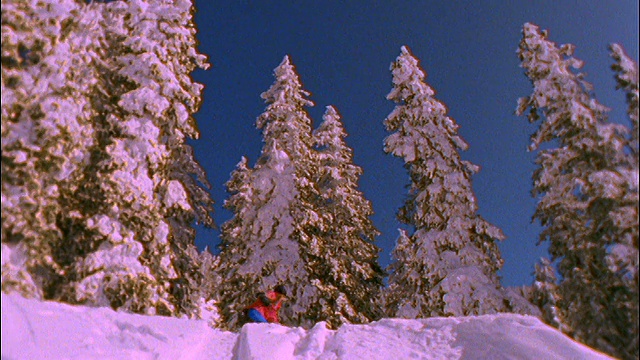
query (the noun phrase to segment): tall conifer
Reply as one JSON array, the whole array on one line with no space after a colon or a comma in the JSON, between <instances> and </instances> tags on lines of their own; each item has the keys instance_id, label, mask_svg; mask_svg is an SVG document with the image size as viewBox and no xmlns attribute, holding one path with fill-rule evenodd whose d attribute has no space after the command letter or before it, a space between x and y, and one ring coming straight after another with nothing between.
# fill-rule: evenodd
<instances>
[{"instance_id":1,"label":"tall conifer","mask_svg":"<svg viewBox=\"0 0 640 360\"><path fill-rule=\"evenodd\" d=\"M406 47L402 47L400 55L391 66L393 77L393 88L386 98L398 104L384 122L390 134L385 140L385 151L403 159L411 180L410 190L404 205L399 212L399 219L413 228L410 235L402 232L395 251L396 261L390 266L391 274L387 297L389 316L411 318L438 316L462 316L511 311L511 304L496 275L503 263L496 241L505 238L500 230L477 215L476 200L471 187L471 176L479 170L478 166L461 159L458 151L468 149L467 143L457 135L458 126L446 113L446 107L434 98L434 91L424 81L425 74L418 65L418 60L410 54Z\"/></svg>"},{"instance_id":2,"label":"tall conifer","mask_svg":"<svg viewBox=\"0 0 640 360\"><path fill-rule=\"evenodd\" d=\"M523 36L518 52L523 67L534 88L533 95L519 99L517 111L520 115L529 109L529 122L540 122L540 126L531 139L530 150L536 150L544 143L550 143L552 147L538 151L533 194L540 199L534 216L544 227L539 241L548 241L552 261L556 262L560 276L558 291L563 304L564 326L574 338L593 347L618 357L631 358L638 356L637 307L631 307L631 303L637 304L637 292L629 287L622 272L611 262L612 254L626 247L631 247L619 252L633 251L633 241L627 236L629 229L637 225L637 199L635 206L629 202L630 196L637 198L637 172L629 171L629 161L625 149L627 142L624 135L627 130L624 126L607 122L607 109L593 98L590 92L591 88L573 69L580 69L583 63L572 56L575 48L571 45L559 46L548 40L546 31L542 31L535 25L527 23L523 29ZM637 255L637 236L634 249Z\"/></svg>"},{"instance_id":3,"label":"tall conifer","mask_svg":"<svg viewBox=\"0 0 640 360\"><path fill-rule=\"evenodd\" d=\"M333 328L348 322L361 323L379 317L374 298L381 284L381 270L376 266L377 250L372 241L377 232L368 217L371 213L370 205L356 188L357 178L362 170L351 163L351 151L343 142L344 133L335 110L329 108L324 122L313 138L312 123L304 107L314 105L309 100L288 57L274 70L275 82L262 96L268 104L265 112L258 117L257 128L262 129L264 145L261 154L253 168L249 168L245 157L238 165L227 185L231 195L224 205L234 213L234 217L223 225L219 270L223 283L218 289L222 327L233 329L239 328L243 309L254 301L257 293L281 283L288 288L291 304L280 310L284 324L307 327L324 320Z\"/></svg>"},{"instance_id":4,"label":"tall conifer","mask_svg":"<svg viewBox=\"0 0 640 360\"><path fill-rule=\"evenodd\" d=\"M105 157L97 163L99 191L104 196L103 207L94 217L104 240L75 265L79 278L74 287L77 293L85 292L89 284L99 284L112 306L139 312L159 312L164 314L193 313L198 307L188 304L185 293L190 291L183 284L197 273L197 252L193 243L194 231L189 229L202 196L194 191L190 174L202 175L202 170L193 160L186 139L199 137L192 114L197 110L202 85L193 82L188 75L196 66L207 68L204 57L196 53L195 36L191 18L192 6L189 1L136 0L131 2L113 2L104 5L106 41L104 79L110 99L104 106L102 128L107 137L103 143ZM200 211L201 221L210 224L210 217ZM126 266L122 256L129 259L134 266ZM103 270L94 273L96 267Z\"/></svg>"},{"instance_id":5,"label":"tall conifer","mask_svg":"<svg viewBox=\"0 0 640 360\"><path fill-rule=\"evenodd\" d=\"M626 304L622 305L630 318L629 325L629 333L631 340L627 345L625 352L629 357L638 356L639 346L638 342L639 326L639 288L640 282L638 274L639 262L639 247L640 229L638 221L640 201L639 196L639 182L640 151L638 138L640 134L639 121L639 98L638 69L637 62L631 59L620 45L613 43L610 47L615 64L611 67L615 70L618 87L624 90L628 106L627 112L631 123L631 133L628 139L628 152L626 164L618 169L627 179L627 185L619 205L610 215L612 219L612 225L616 227L617 240L610 250L607 260L610 268L620 276L629 294Z\"/></svg>"},{"instance_id":6,"label":"tall conifer","mask_svg":"<svg viewBox=\"0 0 640 360\"><path fill-rule=\"evenodd\" d=\"M293 305L281 311L285 323L308 326L321 316L322 310L317 284L309 267L310 254L320 252L319 236L324 230L321 217L311 200L319 196L312 182L316 169L314 164L311 120L304 108L314 104L306 98L310 94L303 89L289 57L285 57L279 66L274 70L275 82L261 97L268 103L266 111L257 118L257 128L262 129L264 145L260 156L254 168L248 169L246 159L241 160L227 185L232 197L224 205L234 212L234 217L223 225L220 258L220 275L223 281L218 290L222 326L231 329L238 328L244 308L254 301L257 293L279 284L287 285Z\"/></svg>"},{"instance_id":7,"label":"tall conifer","mask_svg":"<svg viewBox=\"0 0 640 360\"><path fill-rule=\"evenodd\" d=\"M95 6L83 6L74 1L52 1L46 2L17 1L2 3L2 260L2 291L16 290L27 296L53 298L65 274L64 264L60 264L59 253L65 251L74 252L64 241L68 234L61 225L82 215L66 200L81 187L82 170L91 157L88 149L95 144L95 129L91 121L96 112L92 109L92 96L97 82L92 63L98 61L97 48L101 44L93 39L99 31L95 20L100 17Z\"/></svg>"},{"instance_id":8,"label":"tall conifer","mask_svg":"<svg viewBox=\"0 0 640 360\"><path fill-rule=\"evenodd\" d=\"M135 0L85 4L73 1L17 2L3 5L3 100L2 108L3 168L3 247L11 256L3 257L3 290L17 289L24 293L53 299L146 313L198 315L199 303L198 284L203 282L199 255L194 243L193 220L212 226L211 199L203 187L206 183L204 172L194 159L186 139L199 137L192 115L199 105L202 86L193 82L189 76L195 67L207 67L204 56L196 53L191 1Z\"/></svg>"},{"instance_id":9,"label":"tall conifer","mask_svg":"<svg viewBox=\"0 0 640 360\"><path fill-rule=\"evenodd\" d=\"M330 217L326 233L322 234L323 250L319 255L321 259L315 269L331 291L327 302L335 304L333 309L334 317L329 319L330 325L337 326L346 321L353 323L363 323L380 318L382 309L379 295L382 284L383 272L378 263L379 248L373 243L378 233L369 217L374 213L371 204L357 188L362 169L353 163L353 152L344 141L346 134L335 107L328 106L323 117L323 121L314 133L319 169L316 182L320 192L320 209Z\"/></svg>"}]
</instances>

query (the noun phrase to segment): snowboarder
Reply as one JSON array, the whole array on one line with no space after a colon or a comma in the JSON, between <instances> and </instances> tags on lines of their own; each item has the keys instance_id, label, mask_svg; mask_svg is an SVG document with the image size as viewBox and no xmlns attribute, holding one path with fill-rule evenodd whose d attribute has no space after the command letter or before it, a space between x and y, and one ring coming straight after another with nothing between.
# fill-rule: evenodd
<instances>
[{"instance_id":1,"label":"snowboarder","mask_svg":"<svg viewBox=\"0 0 640 360\"><path fill-rule=\"evenodd\" d=\"M265 293L260 293L256 301L252 305L247 308L247 314L249 322L262 323L280 323L278 313L284 300L285 302L287 294L286 289L283 285L279 285L273 288L273 291L269 291Z\"/></svg>"}]
</instances>

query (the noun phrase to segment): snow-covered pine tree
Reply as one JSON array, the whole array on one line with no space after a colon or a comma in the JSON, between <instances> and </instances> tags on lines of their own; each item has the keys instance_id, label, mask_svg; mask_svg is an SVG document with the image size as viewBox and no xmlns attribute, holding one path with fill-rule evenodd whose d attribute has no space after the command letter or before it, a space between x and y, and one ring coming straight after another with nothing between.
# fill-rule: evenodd
<instances>
[{"instance_id":1,"label":"snow-covered pine tree","mask_svg":"<svg viewBox=\"0 0 640 360\"><path fill-rule=\"evenodd\" d=\"M640 136L639 115L639 96L638 73L638 68L637 63L628 56L621 45L617 44L610 44L611 55L615 61L611 68L616 72L616 78L619 88L624 90L626 94L627 102L629 106L627 111L632 124L631 140L630 145L631 150L635 157L636 167L640 150L638 137Z\"/></svg>"},{"instance_id":2,"label":"snow-covered pine tree","mask_svg":"<svg viewBox=\"0 0 640 360\"><path fill-rule=\"evenodd\" d=\"M638 274L639 260L639 229L638 219L640 202L639 197L639 140L639 100L638 69L637 62L632 60L619 44L612 44L610 48L612 52L612 56L616 62L612 67L616 74L616 79L619 87L625 91L628 105L628 115L632 125L631 134L629 138L629 152L626 166L620 167L619 171L628 179L628 187L625 191L619 207L611 213L613 225L617 227L618 236L617 241L609 251L608 263L610 268L622 278L629 293L628 302L624 307L631 318L629 331L633 337L627 347L626 353L630 356L638 357L639 347L638 341L639 329L639 278Z\"/></svg>"},{"instance_id":3,"label":"snow-covered pine tree","mask_svg":"<svg viewBox=\"0 0 640 360\"><path fill-rule=\"evenodd\" d=\"M296 170L292 160L279 146L276 141L271 141L271 148L264 148L255 169L247 169L245 159L240 162L227 185L232 196L224 205L234 212L234 217L222 226L222 238L219 273L222 282L217 289L221 319L221 326L228 329L238 329L244 308L254 302L259 291L266 291L280 282L288 286L291 298L298 304L304 301L310 295L299 288L305 288L303 284L310 285L308 272L302 254L301 244L298 240L300 230L296 222L300 220L294 207L301 195L296 185ZM297 324L290 314L284 321ZM303 308L297 308L297 312L303 312Z\"/></svg>"},{"instance_id":4,"label":"snow-covered pine tree","mask_svg":"<svg viewBox=\"0 0 640 360\"><path fill-rule=\"evenodd\" d=\"M210 326L214 327L218 327L219 319L218 308L216 304L217 300L216 293L216 288L221 282L217 270L220 258L212 253L207 246L199 255L199 268L198 270L203 281L199 284L199 293L203 296L200 302L199 318L207 321Z\"/></svg>"},{"instance_id":5,"label":"snow-covered pine tree","mask_svg":"<svg viewBox=\"0 0 640 360\"><path fill-rule=\"evenodd\" d=\"M59 226L65 219L79 216L64 199L78 190L81 170L90 157L88 148L94 145L95 137L91 119L95 113L92 109L90 96L97 82L91 64L96 58L96 43L92 41L96 26L96 7L79 4L75 1L14 1L2 3L2 289L7 292L16 290L27 296L51 298L65 273L58 255L64 247L65 232Z\"/></svg>"},{"instance_id":6,"label":"snow-covered pine tree","mask_svg":"<svg viewBox=\"0 0 640 360\"><path fill-rule=\"evenodd\" d=\"M548 258L541 258L535 267L535 279L533 285L532 301L534 305L538 306L541 311L543 321L552 326L559 329L565 333L571 333L564 323L563 318L561 300L557 288L557 278L555 270L551 262Z\"/></svg>"},{"instance_id":7,"label":"snow-covered pine tree","mask_svg":"<svg viewBox=\"0 0 640 360\"><path fill-rule=\"evenodd\" d=\"M389 274L388 287L384 289L383 293L386 313L390 317L402 316L398 311L408 299L418 304L418 302L425 301L417 295L421 291L426 290L421 271L421 264L419 260L415 258L416 249L407 231L403 229L399 229L399 235L391 254L393 260L387 270Z\"/></svg>"},{"instance_id":8,"label":"snow-covered pine tree","mask_svg":"<svg viewBox=\"0 0 640 360\"><path fill-rule=\"evenodd\" d=\"M109 35L108 26L109 20L105 19L105 4L93 3L84 8L93 7L93 12L89 16L95 27L90 36L90 42L98 55L91 64L97 86L90 93L91 99L93 134L93 142L86 150L89 156L78 180L78 186L75 192L66 193L64 199L69 214L58 221L59 230L63 233L62 242L56 257L57 262L63 266L65 275L58 285L53 298L72 303L80 303L98 306L121 307L124 302L122 298L110 297L105 293L119 286L123 286L136 274L146 275L149 271L140 262L139 257L142 252L142 245L134 239L136 233L124 225L118 217L119 207L117 203L119 195L105 186L105 179L110 179L106 163L110 159L106 149L113 143L113 139L119 131L117 122L112 119L113 103L118 100L114 93L123 86L112 80L113 66L107 62L112 54L108 41ZM145 290L145 284L137 286Z\"/></svg>"},{"instance_id":9,"label":"snow-covered pine tree","mask_svg":"<svg viewBox=\"0 0 640 360\"><path fill-rule=\"evenodd\" d=\"M134 311L197 315L201 294L197 285L203 282L201 259L193 243L193 220L212 226L210 196L200 184L206 185L206 178L185 140L199 136L192 115L199 105L202 86L193 82L188 75L197 65L206 69L205 57L197 53L191 1L153 1L83 3L75 1L3 2L2 133L3 142L2 195L3 291L18 290L27 295L95 305L106 305ZM186 287L172 280L178 277L187 282Z\"/></svg>"},{"instance_id":10,"label":"snow-covered pine tree","mask_svg":"<svg viewBox=\"0 0 640 360\"><path fill-rule=\"evenodd\" d=\"M556 262L560 276L558 293L563 305L564 322L574 338L604 352L623 358L638 358L637 331L637 296L629 286L622 272L611 264L610 251L618 251L630 241L625 235L632 221L637 229L637 206L630 206L628 193L635 191L637 196L637 176L630 176L628 156L625 152L626 140L623 134L628 130L624 126L607 122L607 109L590 95L591 86L572 70L582 67L582 62L572 57L574 49L572 45L557 46L547 39L547 32L528 22L523 28L523 36L518 52L523 67L534 88L533 95L519 99L517 113L521 114L530 108L529 121L536 122L541 119L540 127L532 137L530 149L535 150L544 143L550 143L550 149L540 150L537 156L538 168L534 174L533 195L540 199L534 216L544 227L539 241L548 241L552 261ZM634 247L637 253L637 236ZM627 212L635 209L635 215Z\"/></svg>"},{"instance_id":11,"label":"snow-covered pine tree","mask_svg":"<svg viewBox=\"0 0 640 360\"><path fill-rule=\"evenodd\" d=\"M214 294L214 299L217 305L220 317L215 325L220 328L231 329L238 329L241 324L244 309L252 299L253 293L260 287L259 278L252 272L247 270L241 271L240 265L246 263L248 258L255 250L255 235L250 242L245 236L251 229L251 222L255 217L256 210L253 206L254 198L251 180L252 171L248 166L248 161L246 157L242 157L225 185L230 195L224 202L224 207L234 214L232 218L222 224L221 229L220 260L217 265L216 272L221 281Z\"/></svg>"},{"instance_id":12,"label":"snow-covered pine tree","mask_svg":"<svg viewBox=\"0 0 640 360\"><path fill-rule=\"evenodd\" d=\"M335 107L328 106L319 127L313 133L317 151L319 169L316 182L321 194L321 211L331 217L327 227L328 231L321 236L322 245L317 265L312 268L322 280L324 288L329 291L331 298L324 299L334 307L332 316L325 321L335 327L341 325L345 320L351 323L365 323L382 317L382 305L379 299L384 273L378 263L379 248L373 243L378 233L369 217L374 213L371 204L357 188L362 169L353 163L353 152L344 141L346 134Z\"/></svg>"},{"instance_id":13,"label":"snow-covered pine tree","mask_svg":"<svg viewBox=\"0 0 640 360\"><path fill-rule=\"evenodd\" d=\"M207 69L209 65L205 56L197 52L196 28L193 19L194 5L190 1L163 1L157 10L163 15L158 20L160 52L153 48L167 70L157 75L162 85L158 90L171 104L160 126L164 142L170 152L167 169L162 171L163 181L161 196L165 206L164 215L170 226L170 246L172 262L177 274L177 281L172 281L172 300L177 307L177 312L197 317L204 298L210 296L202 286L213 274L201 273L201 255L195 245L195 235L194 222L210 228L215 226L211 215L213 211L213 201L207 189L210 188L205 171L195 159L193 149L185 140L190 139L198 139L200 135L195 120L192 116L200 106L203 86L193 81L191 74L196 68ZM169 6L173 12L168 12L164 9Z\"/></svg>"},{"instance_id":14,"label":"snow-covered pine tree","mask_svg":"<svg viewBox=\"0 0 640 360\"><path fill-rule=\"evenodd\" d=\"M327 266L322 255L324 245L322 235L328 233L329 215L321 213L319 205L320 194L314 181L317 177L317 158L313 145L311 121L304 107L314 105L306 97L310 94L303 89L290 59L286 56L274 72L276 80L272 86L261 95L268 105L265 112L257 118L257 128L262 129L264 145L261 155L253 169L248 169L246 159L240 162L227 186L232 196L224 203L235 215L223 225L219 272L223 282L218 289L222 326L229 329L237 329L242 310L254 301L257 293L278 284L283 284L287 286L291 303L280 311L284 322L291 325L309 327L319 321L329 321L340 307L330 303L336 288L317 272L317 268ZM348 321L342 316L339 321Z\"/></svg>"},{"instance_id":15,"label":"snow-covered pine tree","mask_svg":"<svg viewBox=\"0 0 640 360\"><path fill-rule=\"evenodd\" d=\"M191 151L185 140L199 136L191 115L199 105L202 86L193 82L188 75L197 65L206 69L205 57L196 53L191 15L193 9L189 1L139 1L102 3L104 40L102 68L103 96L95 105L101 112L95 120L99 128L99 144L87 183L98 200L93 208L86 208L85 228L94 231L75 241L85 246L70 269L73 280L66 288L65 295L73 301L98 305L106 305L130 311L146 313L198 315L199 307L190 289L202 280L198 274L198 253L193 243L193 231L187 228L195 218L207 224L212 221L206 212L211 203L205 190L198 189L194 179L187 179L193 174L204 179L202 170L193 159Z\"/></svg>"},{"instance_id":16,"label":"snow-covered pine tree","mask_svg":"<svg viewBox=\"0 0 640 360\"><path fill-rule=\"evenodd\" d=\"M131 312L170 314L174 309L168 298L168 278L175 273L171 266L166 266L171 274L162 274L160 280L143 257L146 248L154 248L156 243L164 241L162 249L165 265L170 265L166 241L169 231L168 226L161 217L149 165L157 166L160 158L166 155L166 150L154 138L160 131L153 121L153 115L158 115L162 102L158 101L158 95L129 77L136 74L145 75L146 64L127 48L127 40L134 35L133 28L135 23L125 21L133 18L138 24L142 13L138 1L128 4L118 1L103 5L101 23L105 42L101 52L105 60L101 69L104 95L97 103L101 116L95 119L100 141L95 151L96 155L89 169L93 170L94 176L88 175L85 189L97 200L93 207L86 206L82 225L77 226L84 229L72 239L83 250L75 254L76 258L69 268L70 281L60 295L64 300L97 306L109 306ZM145 101L135 98L145 90L148 97ZM146 103L155 114L146 114L145 107ZM129 57L127 65L123 60L127 53ZM155 23L150 20L142 23L150 25Z\"/></svg>"},{"instance_id":17,"label":"snow-covered pine tree","mask_svg":"<svg viewBox=\"0 0 640 360\"><path fill-rule=\"evenodd\" d=\"M457 134L458 125L446 113L446 107L434 98L434 92L424 81L425 74L407 48L402 46L400 55L392 65L393 88L387 97L398 105L385 120L385 126L392 134L385 139L385 151L403 159L411 180L410 190L406 202L399 212L399 219L414 228L413 234L401 234L395 254L396 262L390 266L389 292L386 297L389 301L388 315L393 317L414 318L437 316L460 316L512 311L508 298L496 274L503 262L496 241L505 238L501 231L477 215L476 200L471 187L471 176L479 170L477 166L461 159L458 151L469 147Z\"/></svg>"}]
</instances>

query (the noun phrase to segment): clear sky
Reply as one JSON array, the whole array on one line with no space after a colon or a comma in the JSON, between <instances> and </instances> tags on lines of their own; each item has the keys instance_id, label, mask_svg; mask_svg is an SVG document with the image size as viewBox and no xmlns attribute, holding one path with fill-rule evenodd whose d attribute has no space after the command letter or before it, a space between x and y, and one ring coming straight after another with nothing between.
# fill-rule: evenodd
<instances>
[{"instance_id":1,"label":"clear sky","mask_svg":"<svg viewBox=\"0 0 640 360\"><path fill-rule=\"evenodd\" d=\"M634 60L638 60L638 1L598 1L291 1L195 0L199 51L209 56L212 67L206 71L196 70L193 79L205 85L202 108L196 115L202 138L192 142L197 159L204 167L212 186L211 193L216 203L215 220L220 226L232 215L221 207L228 196L224 184L243 155L253 167L262 147L261 132L255 128L255 120L266 108L260 96L274 81L273 70L288 54L315 106L308 109L316 127L320 122L326 106L333 104L341 115L348 135L346 142L354 150L354 162L364 169L359 188L372 203L375 213L372 220L381 233L376 243L381 249L380 264L387 267L400 225L395 215L405 196L409 179L401 160L383 152L383 139L388 135L382 122L395 106L385 98L392 86L389 65L399 55L401 46L407 45L427 74L426 81L436 92L436 98L448 107L450 116L460 125L459 133L471 146L461 156L482 167L472 182L481 216L503 230L507 238L499 244L505 263L500 275L505 286L531 285L535 261L546 254L546 245L536 245L541 227L530 220L537 202L530 195L535 154L527 152L529 137L537 127L514 115L517 99L532 92L531 84L522 71L516 54L523 24L528 21L548 30L552 42L576 44L576 57L585 61L586 79L594 85L595 97L611 109L610 120L626 123L624 94L616 89L607 45L613 42L620 43ZM198 229L197 246L215 248L219 243L219 230Z\"/></svg>"}]
</instances>

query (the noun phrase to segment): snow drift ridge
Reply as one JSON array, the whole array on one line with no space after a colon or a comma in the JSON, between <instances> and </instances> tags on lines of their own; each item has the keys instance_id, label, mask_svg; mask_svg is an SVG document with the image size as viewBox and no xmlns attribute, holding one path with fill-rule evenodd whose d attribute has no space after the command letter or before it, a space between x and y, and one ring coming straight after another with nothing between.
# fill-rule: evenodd
<instances>
[{"instance_id":1,"label":"snow drift ridge","mask_svg":"<svg viewBox=\"0 0 640 360\"><path fill-rule=\"evenodd\" d=\"M212 329L206 321L137 315L118 312L105 308L91 308L25 299L17 295L2 294L2 359L208 359L406 359L410 358L431 359L611 359L606 356L572 340L534 317L509 314L488 315L475 317L439 318L416 320L386 319L366 325L345 325L336 330L328 330L323 322L310 329L290 328L273 324L246 324L239 334Z\"/></svg>"}]
</instances>

